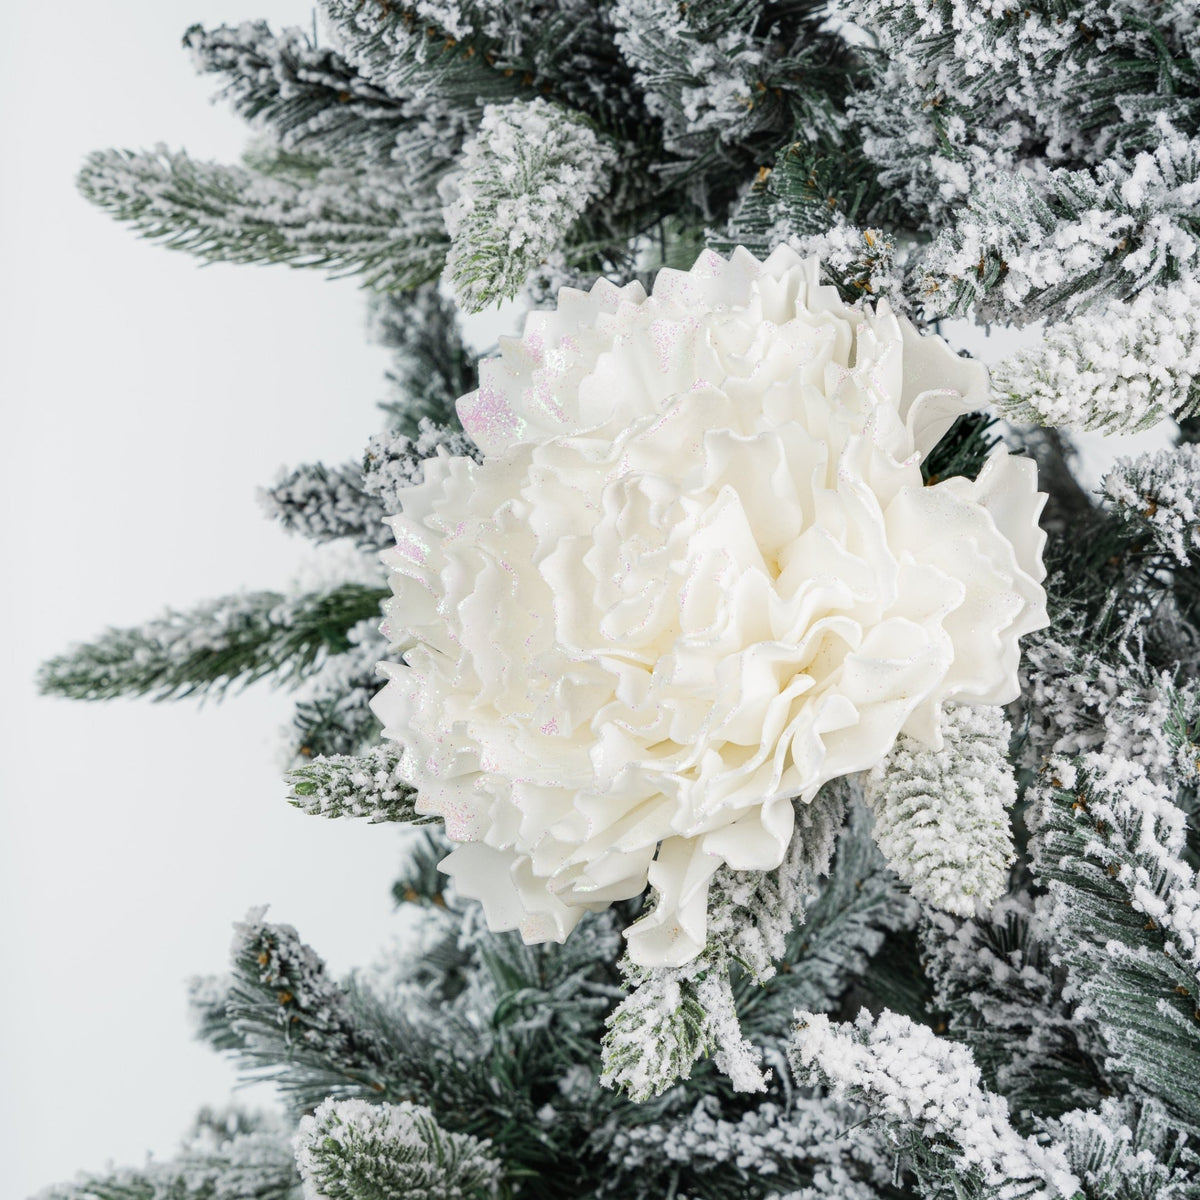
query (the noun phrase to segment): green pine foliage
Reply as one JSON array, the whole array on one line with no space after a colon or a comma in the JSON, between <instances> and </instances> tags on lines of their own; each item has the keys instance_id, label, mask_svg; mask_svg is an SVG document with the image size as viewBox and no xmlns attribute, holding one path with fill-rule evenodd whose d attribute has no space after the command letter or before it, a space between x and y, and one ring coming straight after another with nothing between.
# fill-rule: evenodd
<instances>
[{"instance_id":1,"label":"green pine foliage","mask_svg":"<svg viewBox=\"0 0 1200 1200\"><path fill-rule=\"evenodd\" d=\"M902 893L871 837L869 813L861 802L851 803L844 827L839 820L831 821L831 834L837 837L837 847L826 879L807 881L812 890L804 899L804 922L784 924L785 952L773 955L777 968L770 987L761 987L754 978L743 973L737 993L737 1010L745 1032L755 1041L773 1035L789 1025L794 1010L837 1012L861 997L859 982L869 976L873 1002L895 1007L907 973L919 971L916 952L902 935L913 925L915 909L910 899ZM824 818L819 811L797 813L801 845L816 823ZM899 947L899 980L888 950Z\"/></svg>"},{"instance_id":2,"label":"green pine foliage","mask_svg":"<svg viewBox=\"0 0 1200 1200\"><path fill-rule=\"evenodd\" d=\"M370 751L380 736L382 726L370 708L370 702L381 683L372 663L362 674L348 675L339 670L332 673L333 678L319 681L324 685L314 695L297 700L288 732L288 747L294 759L301 762L323 756L328 758L353 757ZM344 683L349 690L343 691L337 688L338 682Z\"/></svg>"},{"instance_id":3,"label":"green pine foliage","mask_svg":"<svg viewBox=\"0 0 1200 1200\"><path fill-rule=\"evenodd\" d=\"M682 967L646 970L624 959L620 966L630 993L606 1020L601 1082L643 1102L691 1076L694 1063L709 1056L738 1090L759 1091L766 1085L756 1047L785 1026L796 1007L835 1011L891 933L911 921L912 907L898 892L872 844L862 806L855 805L849 824L842 828L848 797L845 787L829 786L809 805L797 805L797 832L780 869L763 875L721 870L714 879L709 905L708 942L701 956Z\"/></svg>"},{"instance_id":4,"label":"green pine foliage","mask_svg":"<svg viewBox=\"0 0 1200 1200\"><path fill-rule=\"evenodd\" d=\"M371 161L386 163L398 143L406 142L419 127L419 119L399 100L362 77L334 49L316 46L300 29L287 29L275 35L264 21L247 21L235 27L224 26L209 30L197 25L186 31L183 41L198 71L218 77L225 83L218 96L249 122L274 133L284 150L341 161L366 155ZM447 157L453 152L440 137L428 137L423 144L435 157Z\"/></svg>"},{"instance_id":5,"label":"green pine foliage","mask_svg":"<svg viewBox=\"0 0 1200 1200\"><path fill-rule=\"evenodd\" d=\"M1161 144L1134 157L1108 159L1092 169L1056 169L1039 185L1015 174L997 176L973 192L964 211L940 233L923 262L929 309L937 315L963 314L974 309L982 319L1022 323L1048 317L1068 316L1103 299L1127 300L1146 287L1173 283L1184 275L1200 232L1194 197L1200 178L1200 138L1185 138L1168 126L1160 129ZM1063 271L1062 260L1069 251L1073 270Z\"/></svg>"},{"instance_id":6,"label":"green pine foliage","mask_svg":"<svg viewBox=\"0 0 1200 1200\"><path fill-rule=\"evenodd\" d=\"M563 71L561 39L555 46L551 29L539 29L536 19L552 15L552 6L533 3L516 4L506 20L484 2L446 5L356 3L352 0L323 0L322 11L337 29L344 54L363 77L416 112L418 105L445 105L446 121L465 127L478 118L477 106L480 101L494 102L536 96Z\"/></svg>"},{"instance_id":7,"label":"green pine foliage","mask_svg":"<svg viewBox=\"0 0 1200 1200\"><path fill-rule=\"evenodd\" d=\"M830 787L809 806L798 806L799 831L782 866L772 873L745 873L723 868L714 876L708 909L708 941L701 955L681 967L646 969L626 958L619 965L630 993L606 1020L601 1082L641 1102L659 1094L691 1075L694 1062L710 1055L741 1091L762 1091L767 1083L759 1065L760 1056L742 1035L731 974L734 969L759 985L776 975L775 960L786 955L788 934L804 917L803 904L816 876L827 873L846 802L841 788Z\"/></svg>"},{"instance_id":8,"label":"green pine foliage","mask_svg":"<svg viewBox=\"0 0 1200 1200\"><path fill-rule=\"evenodd\" d=\"M1200 1136L1200 900L1195 869L1183 860L1185 816L1165 789L1152 783L1136 764L1087 755L1076 765L1062 764L1063 779L1052 779L1037 799L1038 838L1033 868L1050 893L1047 920L1065 946L1063 954L1081 1009L1095 1021L1108 1052L1107 1068L1128 1079L1136 1093L1158 1102L1183 1131Z\"/></svg>"},{"instance_id":9,"label":"green pine foliage","mask_svg":"<svg viewBox=\"0 0 1200 1200\"><path fill-rule=\"evenodd\" d=\"M371 824L386 821L422 824L434 819L419 816L414 809L415 791L395 778L400 755L388 746L377 745L367 754L360 757L342 756L320 757L288 773L289 802L306 813L334 819L345 817L366 818Z\"/></svg>"},{"instance_id":10,"label":"green pine foliage","mask_svg":"<svg viewBox=\"0 0 1200 1200\"><path fill-rule=\"evenodd\" d=\"M888 1011L876 1018L864 1007L855 1021L837 1024L822 1014L799 1012L790 1056L799 1081L832 1087L840 1095L865 1105L887 1129L890 1143L904 1154L922 1197L1029 1200L1076 1200L1078 1183L1060 1146L1022 1135L1012 1126L1006 1101L983 1086L980 1072L965 1047L937 1037L929 1027Z\"/></svg>"},{"instance_id":11,"label":"green pine foliage","mask_svg":"<svg viewBox=\"0 0 1200 1200\"><path fill-rule=\"evenodd\" d=\"M879 187L877 174L864 158L849 155L843 148L832 150L806 139L790 143L777 152L772 164L761 166L746 197L729 224L728 233L714 245L719 249L741 245L763 256L783 239L802 239L825 233L839 222L863 227L887 223L898 214L889 209L889 195ZM887 240L873 231L863 250L884 253Z\"/></svg>"},{"instance_id":12,"label":"green pine foliage","mask_svg":"<svg viewBox=\"0 0 1200 1200\"><path fill-rule=\"evenodd\" d=\"M386 591L349 582L328 590L288 597L274 592L244 593L209 602L189 612L173 612L139 627L110 630L95 642L78 646L44 664L37 679L42 693L89 700L145 695L158 699L221 693L269 677L282 684L293 684L311 674L329 657L346 653L352 646L351 631L359 622L376 617Z\"/></svg>"},{"instance_id":13,"label":"green pine foliage","mask_svg":"<svg viewBox=\"0 0 1200 1200\"><path fill-rule=\"evenodd\" d=\"M1001 440L995 429L996 419L986 412L963 414L958 418L921 464L923 479L928 484L955 476L977 477L986 459Z\"/></svg>"},{"instance_id":14,"label":"green pine foliage","mask_svg":"<svg viewBox=\"0 0 1200 1200\"><path fill-rule=\"evenodd\" d=\"M461 432L447 426L436 425L423 417L414 438L398 431L375 435L368 444L363 463L363 486L366 492L377 499L385 510L394 513L402 510L404 489L423 481L425 461L440 455L474 458L477 462L481 456L471 439Z\"/></svg>"},{"instance_id":15,"label":"green pine foliage","mask_svg":"<svg viewBox=\"0 0 1200 1200\"><path fill-rule=\"evenodd\" d=\"M995 395L1008 417L1014 421L1097 429L1107 432L1134 431L1149 428L1169 416L1184 420L1200 410L1200 340L1193 309L1200 298L1200 279L1190 274L1167 287L1148 287L1130 301L1113 300L1053 327L1041 343L1000 362L992 372Z\"/></svg>"},{"instance_id":16,"label":"green pine foliage","mask_svg":"<svg viewBox=\"0 0 1200 1200\"><path fill-rule=\"evenodd\" d=\"M170 249L187 251L206 262L275 263L325 268L335 275L361 275L364 285L384 290L413 287L436 277L444 264L447 245L437 194L424 185L418 161L380 167L327 165L319 159L273 149L250 158L244 167L194 161L185 152L159 147L154 152L110 151L92 153L80 174L79 187L85 197L139 234Z\"/></svg>"},{"instance_id":17,"label":"green pine foliage","mask_svg":"<svg viewBox=\"0 0 1200 1200\"><path fill-rule=\"evenodd\" d=\"M301 1200L301 1183L288 1137L280 1131L239 1130L226 1137L212 1136L224 1132L208 1129L185 1145L176 1158L164 1161L151 1160L144 1167L118 1169L102 1175L86 1175L72 1182L48 1188L40 1194L40 1200Z\"/></svg>"},{"instance_id":18,"label":"green pine foliage","mask_svg":"<svg viewBox=\"0 0 1200 1200\"><path fill-rule=\"evenodd\" d=\"M1124 520L1147 536L1156 550L1170 554L1177 564L1186 567L1200 548L1200 449L1194 443L1186 444L1131 459L1120 459L1104 479L1104 493Z\"/></svg>"},{"instance_id":19,"label":"green pine foliage","mask_svg":"<svg viewBox=\"0 0 1200 1200\"><path fill-rule=\"evenodd\" d=\"M671 971L642 971L629 964L625 979L631 991L609 1018L609 1032L605 1048L605 1068L600 1080L606 1085L623 1091L639 1103L661 1094L681 1079L689 1078L696 1061L722 1050L747 1059L748 1073L755 1071L753 1051L745 1049L739 1030L722 1045L712 1006L729 1015L733 1010L733 998L726 975L720 973L723 963L689 972Z\"/></svg>"},{"instance_id":20,"label":"green pine foliage","mask_svg":"<svg viewBox=\"0 0 1200 1200\"><path fill-rule=\"evenodd\" d=\"M1068 1111L1096 1108L1107 1091L1103 1047L1090 1024L1080 1019L1066 995L1067 981L1056 966L1052 947L1043 938L1033 897L1027 892L1006 897L985 915L964 920L931 910L923 912L921 931L922 966L934 986L929 1011L935 1015L935 1029L968 1046L988 1088L1007 1098L1014 1124L1023 1133L1032 1133L1039 1122Z\"/></svg>"},{"instance_id":21,"label":"green pine foliage","mask_svg":"<svg viewBox=\"0 0 1200 1200\"><path fill-rule=\"evenodd\" d=\"M461 229L450 272L471 307L513 294L528 276L533 290L611 270L625 274L695 255L708 225L722 222L739 200L740 185L800 128L823 146L839 143L842 106L853 64L847 46L823 25L821 4L784 5L766 17L755 3L698 3L668 12L655 5L528 0L500 7L485 3L395 5L327 0L324 13L337 34L338 50L319 48L297 29L275 34L262 22L188 32L185 40L199 69L223 80L221 94L269 140L243 168L196 163L179 153L93 155L79 181L84 194L144 235L212 261L285 262L359 274L377 291L407 291L441 272L450 235Z\"/></svg>"},{"instance_id":22,"label":"green pine foliage","mask_svg":"<svg viewBox=\"0 0 1200 1200\"><path fill-rule=\"evenodd\" d=\"M382 683L376 668L387 649L386 639L380 634L378 608L369 618L365 618L347 631L347 644L340 653L328 656L305 682L294 708L290 731L290 745L297 761L306 761L318 756L351 756L369 753L378 742L382 726L370 706Z\"/></svg>"},{"instance_id":23,"label":"green pine foliage","mask_svg":"<svg viewBox=\"0 0 1200 1200\"><path fill-rule=\"evenodd\" d=\"M488 1144L466 1135L448 1133L439 1126L428 1108L410 1103L371 1105L361 1101L329 1101L301 1121L297 1137L297 1159L309 1193L321 1200L391 1200L394 1196L412 1200L482 1200L493 1193L499 1164L488 1154Z\"/></svg>"},{"instance_id":24,"label":"green pine foliage","mask_svg":"<svg viewBox=\"0 0 1200 1200\"><path fill-rule=\"evenodd\" d=\"M423 830L420 838L410 842L398 876L392 887L392 896L397 904L412 904L446 906L444 891L447 879L438 869L438 864L450 851L451 847L434 826Z\"/></svg>"},{"instance_id":25,"label":"green pine foliage","mask_svg":"<svg viewBox=\"0 0 1200 1200\"><path fill-rule=\"evenodd\" d=\"M499 300L514 298L533 270L546 265L590 203L607 195L617 154L598 138L583 116L539 98L485 107L478 134L464 148L461 177L456 182L456 197L445 212L451 243L447 266L449 278L461 305L468 312L478 311Z\"/></svg>"},{"instance_id":26,"label":"green pine foliage","mask_svg":"<svg viewBox=\"0 0 1200 1200\"><path fill-rule=\"evenodd\" d=\"M564 945L525 946L516 935L489 933L474 907L441 890L435 865L447 848L437 832L424 832L413 847L396 896L422 913L420 949L338 985L294 930L254 912L236 930L229 978L195 980L191 998L199 1036L240 1063L244 1078L272 1080L307 1141L325 1114L349 1114L363 1138L346 1134L319 1159L353 1193L360 1169L389 1180L389 1156L378 1148L391 1134L390 1106L422 1106L445 1136L489 1140L501 1196L660 1199L672 1190L703 1200L765 1200L784 1184L796 1191L836 1182L852 1200L892 1200L907 1193L893 1182L892 1154L870 1137L849 1140L845 1132L863 1113L792 1097L784 1066L791 1011L802 997L820 994L822 1006L836 1011L856 996L889 931L912 919L909 905L885 885L889 877L871 844L864 817L838 843L828 883L811 875L799 895L776 880L729 880L713 913L713 936L728 938L722 974L709 973L746 1004L744 1033L769 1069L760 1093L734 1092L716 1060L722 1046L715 1038L684 1081L668 1079L655 1096L637 1105L599 1084L608 1013L620 998L623 975L620 927L634 915L628 907L589 917ZM817 866L826 865L845 798L835 789L800 823ZM700 1007L689 1009L702 1036L714 1039L709 1005L720 992L691 977ZM782 896L788 905L806 901L807 919L799 931L761 905ZM749 963L768 951L775 957L758 979L727 956L735 952ZM732 912L739 902L753 912L758 933L747 936ZM684 1149L700 1138L707 1148L700 1155ZM783 949L764 925L775 920Z\"/></svg>"},{"instance_id":27,"label":"green pine foliage","mask_svg":"<svg viewBox=\"0 0 1200 1200\"><path fill-rule=\"evenodd\" d=\"M1049 573L1048 599L1052 624L1050 632L1039 632L1023 645L1024 655L1049 636L1075 642L1084 657L1095 650L1107 661L1120 661L1133 634L1141 629L1129 654L1145 658L1149 666L1173 671L1190 657L1181 644L1191 638L1187 631L1188 613L1200 613L1195 606L1196 577L1189 568L1181 567L1172 547L1159 542L1153 528L1144 520L1131 520L1127 504L1117 508L1099 503L1073 482L1052 494L1044 525L1059 536L1049 537L1043 558ZM1030 448L1034 457L1045 463L1045 442L1036 437Z\"/></svg>"},{"instance_id":28,"label":"green pine foliage","mask_svg":"<svg viewBox=\"0 0 1200 1200\"><path fill-rule=\"evenodd\" d=\"M824 5L808 2L766 5L740 0L697 0L688 4L664 5L648 0L618 0L613 6L617 48L630 66L649 113L661 122L663 150L675 160L663 163L665 177L683 182L705 215L715 215L714 203L727 192L731 175L745 177L772 160L778 147L800 130L810 141L839 141L841 129L838 110L848 83L848 55L844 44L824 27Z\"/></svg>"},{"instance_id":29,"label":"green pine foliage","mask_svg":"<svg viewBox=\"0 0 1200 1200\"><path fill-rule=\"evenodd\" d=\"M811 1010L794 1051L800 1080L845 1088L844 1099L792 1098L780 1072L793 1010L814 994L835 1018L888 991L887 944L914 921L911 904L895 893L861 816L842 836L828 882L813 879L805 890L806 923L788 933L774 973L759 981L733 966L742 1031L771 1070L763 1093L732 1092L713 1060L702 1055L689 1076L637 1106L598 1086L607 1013L620 993L620 927L632 914L616 911L589 917L564 946L524 946L516 936L484 930L476 910L439 890L435 865L445 848L435 833L419 846L396 898L425 902L421 951L340 986L293 930L252 914L236 932L232 978L194 984L193 1005L202 1037L241 1062L247 1078L272 1079L292 1112L349 1113L364 1136L341 1135L318 1161L352 1196L360 1178L393 1180L440 1137L488 1138L501 1195L662 1198L674 1192L706 1200L766 1199L784 1185L800 1195L882 1200L922 1196L1059 1196L1116 1200L1115 1181L1144 1180L1153 1200L1186 1200L1195 1148L1173 1114L1154 1123L1154 1098L1135 1100L1150 1115L1142 1127L1125 1102L1084 1109L1128 1076L1107 1063L1111 1048L1088 1013L1069 1001L1036 940L1047 929L1020 908L954 938L945 916L926 927L924 968L938 984L927 1014L859 1022L850 1034ZM393 1125L389 1106L422 1105L441 1132L408 1139L397 1156L381 1149ZM738 951L750 961L768 944L763 913L733 881L722 893L756 913L749 927L715 907L713 932L759 929ZM803 824L811 845L825 844L843 800L835 794ZM683 1015L698 1040L713 1025L702 983ZM751 893L788 902L779 881L762 880ZM909 1072L923 1054L930 1064L913 1085ZM1031 1136L1051 1116L1052 1143ZM1130 1152L1129 1124L1138 1129L1140 1155ZM867 1047L867 1058L845 1057L852 1043ZM1070 1177L1084 1190L1048 1190ZM1059 1092L1063 1077L1079 1080L1075 1091ZM665 1052L656 1040L642 1047L650 1056ZM951 1041L935 1033L949 1019ZM827 1040L815 1051L814 1029Z\"/></svg>"},{"instance_id":30,"label":"green pine foliage","mask_svg":"<svg viewBox=\"0 0 1200 1200\"><path fill-rule=\"evenodd\" d=\"M346 464L332 469L319 462L282 472L273 486L260 492L259 499L267 515L274 518L290 533L297 533L318 544L348 538L364 550L380 550L387 544L386 511L377 499L364 491L362 468L357 464Z\"/></svg>"},{"instance_id":31,"label":"green pine foliage","mask_svg":"<svg viewBox=\"0 0 1200 1200\"><path fill-rule=\"evenodd\" d=\"M379 405L387 415L389 428L417 439L423 419L437 426L459 427L454 402L477 386L476 358L464 346L455 307L441 295L436 284L426 284L409 291L373 296L370 310L371 328L374 340L392 352L392 366L387 377L391 395Z\"/></svg>"},{"instance_id":32,"label":"green pine foliage","mask_svg":"<svg viewBox=\"0 0 1200 1200\"><path fill-rule=\"evenodd\" d=\"M885 858L917 899L961 916L972 916L977 906L990 906L1007 889L1008 869L1014 857L1009 814L1017 797L1016 781L1008 756L1011 728L1001 709L990 706L958 706L946 708L941 723L942 748L932 748L902 734L887 757L866 775L866 799L874 814L874 836Z\"/></svg>"},{"instance_id":33,"label":"green pine foliage","mask_svg":"<svg viewBox=\"0 0 1200 1200\"><path fill-rule=\"evenodd\" d=\"M1152 1101L1136 1103L1103 1100L1096 1111L1078 1110L1066 1115L1054 1130L1063 1140L1069 1161L1081 1180L1083 1194L1090 1200L1193 1200L1200 1195L1200 1160L1166 1113Z\"/></svg>"},{"instance_id":34,"label":"green pine foliage","mask_svg":"<svg viewBox=\"0 0 1200 1200\"><path fill-rule=\"evenodd\" d=\"M405 1029L373 994L352 984L343 987L330 977L322 960L299 937L293 927L267 923L262 909L253 911L235 928L231 975L222 988L207 981L192 988L198 1030L211 1045L236 1057L247 1079L272 1081L289 1109L297 1114L314 1108L327 1097L403 1100L417 1083Z\"/></svg>"}]
</instances>

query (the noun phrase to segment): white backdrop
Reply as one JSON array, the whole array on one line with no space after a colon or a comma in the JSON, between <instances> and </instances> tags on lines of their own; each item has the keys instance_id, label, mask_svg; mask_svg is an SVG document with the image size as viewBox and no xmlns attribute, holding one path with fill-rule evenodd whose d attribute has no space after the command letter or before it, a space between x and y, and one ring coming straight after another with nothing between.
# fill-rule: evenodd
<instances>
[{"instance_id":1,"label":"white backdrop","mask_svg":"<svg viewBox=\"0 0 1200 1200\"><path fill-rule=\"evenodd\" d=\"M59 0L7 6L0 49L0 264L0 396L5 409L0 468L3 558L0 783L4 808L0 833L0 1198L15 1200L78 1171L170 1152L200 1103L227 1101L234 1072L191 1037L185 1009L185 978L224 969L232 922L251 905L270 902L273 918L290 922L341 971L374 957L394 923L388 891L398 851L395 830L309 819L286 805L278 775L277 730L288 721L289 700L258 689L199 709L194 702L85 704L38 698L31 683L37 663L74 641L242 587L282 587L311 551L260 515L253 493L285 463L353 458L377 427L385 354L364 344L364 302L354 283L282 268L212 266L140 241L77 196L72 179L88 149L171 143L204 157L232 160L247 138L245 126L226 108L209 105L214 80L197 78L179 41L186 26L262 18L311 27L311 8L301 0Z\"/></svg>"},{"instance_id":2,"label":"white backdrop","mask_svg":"<svg viewBox=\"0 0 1200 1200\"><path fill-rule=\"evenodd\" d=\"M59 0L10 7L0 47L0 154L7 180L0 192L0 388L6 420L0 450L5 577L0 698L2 825L0 832L0 1147L0 1200L15 1200L78 1171L170 1152L200 1103L226 1101L234 1072L191 1038L183 999L188 975L224 969L230 924L254 904L271 902L273 918L294 923L339 972L370 960L394 929L388 896L398 836L386 828L316 821L292 811L281 798L276 732L288 719L289 701L260 689L199 710L193 702L82 704L38 698L31 682L37 663L77 640L241 587L282 587L311 553L260 516L253 493L285 463L352 458L375 429L385 355L363 342L363 301L354 284L281 268L208 267L140 241L79 199L71 181L91 148L182 145L198 156L232 160L247 136L236 116L207 104L213 81L195 78L178 42L185 27L255 18L311 27L311 11L301 0ZM1110 448L1092 451L1094 475Z\"/></svg>"}]
</instances>

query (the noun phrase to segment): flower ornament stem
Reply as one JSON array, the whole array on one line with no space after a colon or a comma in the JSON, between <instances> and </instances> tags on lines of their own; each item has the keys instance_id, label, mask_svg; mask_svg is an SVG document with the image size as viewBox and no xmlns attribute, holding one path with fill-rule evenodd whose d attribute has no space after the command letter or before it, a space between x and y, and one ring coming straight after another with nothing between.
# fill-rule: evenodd
<instances>
[{"instance_id":1,"label":"flower ornament stem","mask_svg":"<svg viewBox=\"0 0 1200 1200\"><path fill-rule=\"evenodd\" d=\"M440 815L456 848L442 864L462 894L480 899L493 929L516 928L530 942L564 939L583 913L655 888L655 908L627 931L631 959L646 966L682 966L705 946L708 884L720 866L763 872L780 866L793 831L793 799L811 800L826 781L875 767L903 734L938 747L942 704L1003 704L1018 696L1019 637L1046 624L1035 464L999 451L978 475L922 486L920 463L957 417L987 402L987 372L887 308L851 307L818 281L818 264L782 247L762 263L745 251L703 255L689 272L662 270L651 292L601 281L587 294L564 289L554 312L539 312L481 368L479 390L459 400L459 415L484 458L432 458L391 521L397 545L385 553L393 588L383 629L396 651L375 706L389 736L404 746L398 775L419 793L418 812Z\"/></svg>"}]
</instances>

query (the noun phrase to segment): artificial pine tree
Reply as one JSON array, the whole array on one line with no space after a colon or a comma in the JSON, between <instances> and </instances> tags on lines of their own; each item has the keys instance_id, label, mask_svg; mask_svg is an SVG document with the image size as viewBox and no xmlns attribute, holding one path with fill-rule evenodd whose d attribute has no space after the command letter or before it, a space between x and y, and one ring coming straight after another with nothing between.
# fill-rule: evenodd
<instances>
[{"instance_id":1,"label":"artificial pine tree","mask_svg":"<svg viewBox=\"0 0 1200 1200\"><path fill-rule=\"evenodd\" d=\"M295 931L254 913L236 929L231 976L192 988L199 1035L280 1089L287 1125L209 1121L174 1160L53 1189L58 1198L570 1197L574 1200L892 1200L947 1197L1190 1200L1200 1197L1200 560L1200 469L1193 430L1200 396L1200 14L1191 0L1036 0L1019 7L934 0L424 1L321 0L330 46L258 23L186 33L195 60L259 134L240 165L197 163L179 151L96 153L80 175L83 193L143 234L209 261L282 262L362 275L379 339L397 352L384 427L360 464L298 466L263 495L286 530L375 552L400 539L388 562L427 588L390 595L382 566L321 594L252 593L106 635L47 664L41 686L77 698L186 695L265 678L309 687L297 706L291 802L315 815L431 825L413 838L394 895L421 914L414 948L339 985ZM958 625L938 626L943 595L909 590L907 637L943 637L980 676L1015 663L1015 636L970 659L971 640L1027 576L1019 696L929 705L869 756L867 720L841 745L847 769L791 795L754 797L789 834L767 870L732 836L714 875L700 856L671 875L666 827L643 895L592 883L593 911L544 945L553 903L514 916L467 870L456 886L436 869L452 843L480 846L463 794L446 793L415 722L380 742L374 664L387 660L393 690L443 661L485 667L487 646L540 632L502 628L498 598L522 594L521 560L492 559L480 528L543 539L579 581L605 551L599 539L570 561L572 530L602 528L614 492L593 499L579 481L608 451L607 437L629 458L657 452L644 509L620 508L616 612L630 612L610 658L654 667L622 684L631 712L660 669L637 639L673 577L637 574L695 514L697 490L672 509L669 487L702 445L710 463L761 452L756 469L720 476L744 503L748 530L721 524L713 559L783 528L788 478L827 480L768 568L785 577L787 547L813 526L843 555L826 578L871 596L854 561L882 570L887 537L861 551L823 507L846 483L884 511L887 470L907 470L904 504L940 503L946 544L914 542L895 579L933 555L948 589L998 529L1024 528L969 579L1006 579ZM886 329L936 375L913 389L974 396L973 368L919 340L942 317L1044 327L1039 340L993 366L990 397L1004 424L964 406L918 422L911 394L892 413L911 435L904 455L775 470L770 429L708 424L659 453L659 421L537 443L565 395L615 412L705 327L748 423L788 355L844 313L856 355L805 381L809 405L871 369L875 397L890 388ZM537 891L536 854L603 826L603 807L552 808L555 781L524 780L489 836L501 850L534 833L521 904ZM1067 429L1142 429L1178 418L1180 443L1114 467L1097 495L1076 480ZM455 316L514 295L541 313L477 377ZM448 717L447 779L485 735L478 708L427 689L408 709ZM582 668L562 671L539 731L549 740L593 704ZM596 727L592 763L642 754L632 719ZM453 569L492 581L458 603L425 556L467 544ZM1038 464L1046 546L1034 534L1037 506L996 444L1000 437ZM709 750L733 771L771 739L766 719ZM537 447L522 488L500 488L507 436ZM770 680L786 637L738 663L746 695ZM746 558L707 588L715 610L754 574ZM509 662L466 684L492 701L520 675ZM674 695L675 720L644 739L665 756L689 734ZM618 372L590 391L571 374L586 353ZM658 937L656 959L621 933L638 916ZM505 723L529 773L545 765L525 750L518 704ZM700 409L721 379L697 374L683 390ZM513 771L499 752L479 761L484 780ZM535 491L562 476L569 487L539 509ZM797 673L816 678L832 651L821 650ZM876 406L871 435L886 449L889 426ZM952 544L952 523L990 514ZM752 301L703 298L745 285ZM1043 556L1048 627L1037 617ZM818 260L797 268L780 245Z\"/></svg>"}]
</instances>

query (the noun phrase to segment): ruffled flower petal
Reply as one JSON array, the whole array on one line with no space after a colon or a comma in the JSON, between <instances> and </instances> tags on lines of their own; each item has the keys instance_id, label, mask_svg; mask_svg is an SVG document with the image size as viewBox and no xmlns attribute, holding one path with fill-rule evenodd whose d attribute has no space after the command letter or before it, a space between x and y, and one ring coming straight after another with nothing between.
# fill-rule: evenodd
<instances>
[{"instance_id":1,"label":"ruffled flower petal","mask_svg":"<svg viewBox=\"0 0 1200 1200\"><path fill-rule=\"evenodd\" d=\"M819 281L818 264L781 248L762 263L742 249L728 259L706 252L690 271L662 270L652 292L600 282L588 293L563 290L556 311L531 314L522 338L505 340L458 411L485 459L433 459L392 520L397 546L385 554L393 585L384 628L402 660L382 666L389 680L374 704L388 735L404 745L400 773L419 791L419 811L440 815L456 848L443 864L462 895L479 899L493 929L518 929L527 941L563 940L583 913L654 888L654 908L628 931L631 957L647 965L681 965L704 948L708 883L719 866L766 871L780 865L792 833L794 799L809 800L827 780L875 766L903 732L937 745L943 702L1001 704L1015 696L1020 636L1046 623L1034 464L998 452L978 476L923 486L919 463L958 416L986 402L986 372L887 308L850 307Z\"/></svg>"}]
</instances>

